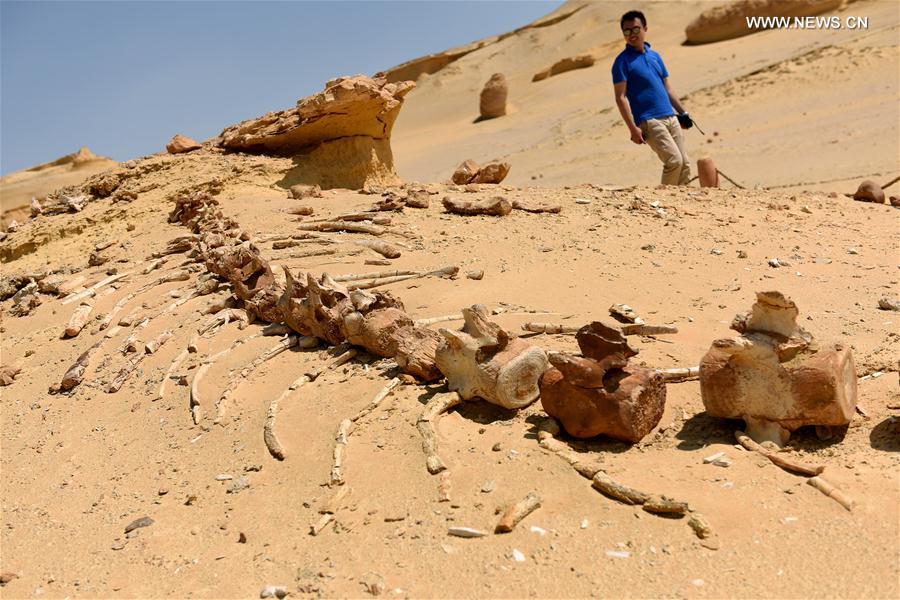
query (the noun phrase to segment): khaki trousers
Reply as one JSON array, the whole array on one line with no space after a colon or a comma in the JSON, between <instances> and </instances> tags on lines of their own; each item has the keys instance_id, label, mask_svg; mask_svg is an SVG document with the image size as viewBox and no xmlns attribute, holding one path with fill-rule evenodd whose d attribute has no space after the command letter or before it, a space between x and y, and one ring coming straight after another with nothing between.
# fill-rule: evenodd
<instances>
[{"instance_id":1,"label":"khaki trousers","mask_svg":"<svg viewBox=\"0 0 900 600\"><path fill-rule=\"evenodd\" d=\"M658 156L663 163L663 169L661 183L665 185L687 185L691 176L690 161L684 148L684 140L682 130L675 115L660 119L649 119L640 124L645 141Z\"/></svg>"}]
</instances>

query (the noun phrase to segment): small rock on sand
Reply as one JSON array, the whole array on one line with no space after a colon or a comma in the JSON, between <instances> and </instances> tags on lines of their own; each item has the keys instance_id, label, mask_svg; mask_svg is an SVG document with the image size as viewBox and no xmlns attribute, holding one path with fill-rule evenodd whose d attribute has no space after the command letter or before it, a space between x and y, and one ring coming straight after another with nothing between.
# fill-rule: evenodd
<instances>
[{"instance_id":1,"label":"small rock on sand","mask_svg":"<svg viewBox=\"0 0 900 600\"><path fill-rule=\"evenodd\" d=\"M124 532L126 534L136 529L151 526L154 522L154 520L148 516L146 516L135 520L130 523L125 527Z\"/></svg>"}]
</instances>

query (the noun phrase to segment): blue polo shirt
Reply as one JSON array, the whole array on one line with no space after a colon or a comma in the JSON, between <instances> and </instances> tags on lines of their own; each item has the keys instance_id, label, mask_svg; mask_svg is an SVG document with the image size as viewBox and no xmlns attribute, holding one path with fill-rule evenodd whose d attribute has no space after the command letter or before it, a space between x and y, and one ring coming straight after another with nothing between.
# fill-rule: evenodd
<instances>
[{"instance_id":1,"label":"blue polo shirt","mask_svg":"<svg viewBox=\"0 0 900 600\"><path fill-rule=\"evenodd\" d=\"M627 82L626 95L636 124L639 125L648 119L669 117L676 114L663 84L663 79L668 78L669 74L661 57L656 51L652 50L649 43L645 42L643 54L628 45L616 58L612 67L613 84Z\"/></svg>"}]
</instances>

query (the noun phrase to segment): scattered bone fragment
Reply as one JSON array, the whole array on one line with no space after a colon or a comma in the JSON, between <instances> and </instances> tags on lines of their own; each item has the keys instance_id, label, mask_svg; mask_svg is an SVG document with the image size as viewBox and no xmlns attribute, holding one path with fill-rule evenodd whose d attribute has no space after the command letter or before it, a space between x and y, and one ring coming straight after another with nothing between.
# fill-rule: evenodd
<instances>
[{"instance_id":1,"label":"scattered bone fragment","mask_svg":"<svg viewBox=\"0 0 900 600\"><path fill-rule=\"evenodd\" d=\"M465 323L462 329L457 331L442 328L438 331L444 338L444 342L438 347L435 356L437 366L446 377L450 389L458 392L463 399L481 398L491 403L510 409L522 408L536 400L539 394L538 381L549 365L546 354L541 348L534 346L519 338L510 338L509 334L498 325L488 320L488 310L480 304L462 310Z\"/></svg>"},{"instance_id":2,"label":"scattered bone fragment","mask_svg":"<svg viewBox=\"0 0 900 600\"><path fill-rule=\"evenodd\" d=\"M401 256L401 251L398 246L382 240L355 240L350 243L368 248L387 258L392 259L397 258Z\"/></svg>"},{"instance_id":3,"label":"scattered bone fragment","mask_svg":"<svg viewBox=\"0 0 900 600\"><path fill-rule=\"evenodd\" d=\"M662 369L658 370L666 383L673 383L687 381L697 379L700 377L700 366L695 367Z\"/></svg>"},{"instance_id":4,"label":"scattered bone fragment","mask_svg":"<svg viewBox=\"0 0 900 600\"><path fill-rule=\"evenodd\" d=\"M297 228L303 231L345 232L358 233L364 233L376 236L382 235L387 231L385 227L380 225L350 222L346 221L324 221L326 222L308 223L301 223L297 225Z\"/></svg>"},{"instance_id":5,"label":"scattered bone fragment","mask_svg":"<svg viewBox=\"0 0 900 600\"><path fill-rule=\"evenodd\" d=\"M12 315L20 317L28 315L32 310L41 304L41 300L38 291L38 284L32 281L20 289L13 295L12 300L13 304L9 311Z\"/></svg>"},{"instance_id":6,"label":"scattered bone fragment","mask_svg":"<svg viewBox=\"0 0 900 600\"><path fill-rule=\"evenodd\" d=\"M69 304L82 299L83 298L95 295L97 290L105 286L120 280L131 274L131 272L124 272L109 276L91 286L82 292L72 295L66 296L66 298L61 301L63 305Z\"/></svg>"},{"instance_id":7,"label":"scattered bone fragment","mask_svg":"<svg viewBox=\"0 0 900 600\"><path fill-rule=\"evenodd\" d=\"M610 314L617 319L625 322L640 325L645 323L636 313L633 308L625 304L614 304L609 309Z\"/></svg>"},{"instance_id":8,"label":"scattered bone fragment","mask_svg":"<svg viewBox=\"0 0 900 600\"><path fill-rule=\"evenodd\" d=\"M853 500L832 484L820 476L816 475L808 479L807 483L828 497L836 501L847 510L851 512L856 503Z\"/></svg>"},{"instance_id":9,"label":"scattered bone fragment","mask_svg":"<svg viewBox=\"0 0 900 600\"><path fill-rule=\"evenodd\" d=\"M448 502L451 500L452 486L451 472L448 470L444 470L439 474L438 495L438 502Z\"/></svg>"},{"instance_id":10,"label":"scattered bone fragment","mask_svg":"<svg viewBox=\"0 0 900 600\"><path fill-rule=\"evenodd\" d=\"M636 504L640 505L645 503L651 496L647 493L631 488L614 480L602 471L598 471L594 476L592 482L593 487L604 494L626 504L632 505Z\"/></svg>"},{"instance_id":11,"label":"scattered bone fragment","mask_svg":"<svg viewBox=\"0 0 900 600\"><path fill-rule=\"evenodd\" d=\"M665 496L650 496L642 505L643 510L655 514L670 516L676 515L681 516L689 513L689 508L688 503L674 500Z\"/></svg>"},{"instance_id":12,"label":"scattered bone fragment","mask_svg":"<svg viewBox=\"0 0 900 600\"><path fill-rule=\"evenodd\" d=\"M748 450L760 453L778 466L788 471L797 473L812 477L821 474L825 468L824 466L811 466L800 463L782 455L782 453L770 451L755 441L743 431L735 430L735 437L740 444Z\"/></svg>"},{"instance_id":13,"label":"scattered bone fragment","mask_svg":"<svg viewBox=\"0 0 900 600\"><path fill-rule=\"evenodd\" d=\"M12 384L16 376L23 370L19 367L11 365L0 365L0 386L7 386Z\"/></svg>"},{"instance_id":14,"label":"scattered bone fragment","mask_svg":"<svg viewBox=\"0 0 900 600\"><path fill-rule=\"evenodd\" d=\"M461 526L452 526L448 528L448 534L452 536L464 538L475 538L484 537L489 534L485 531L473 528Z\"/></svg>"},{"instance_id":15,"label":"scattered bone fragment","mask_svg":"<svg viewBox=\"0 0 900 600\"><path fill-rule=\"evenodd\" d=\"M529 332L549 334L574 334L581 328L577 326L568 326L560 324L532 322L527 322L522 325L522 329Z\"/></svg>"},{"instance_id":16,"label":"scattered bone fragment","mask_svg":"<svg viewBox=\"0 0 900 600\"><path fill-rule=\"evenodd\" d=\"M415 325L422 327L426 327L430 325L450 321L454 321L463 320L463 316L460 312L455 314L418 319L415 320Z\"/></svg>"},{"instance_id":17,"label":"scattered bone fragment","mask_svg":"<svg viewBox=\"0 0 900 600\"><path fill-rule=\"evenodd\" d=\"M534 492L530 492L525 498L507 508L496 525L495 530L496 533L504 533L511 532L516 526L522 520L541 506L541 501L539 496Z\"/></svg>"},{"instance_id":18,"label":"scattered bone fragment","mask_svg":"<svg viewBox=\"0 0 900 600\"><path fill-rule=\"evenodd\" d=\"M437 394L429 400L417 421L417 428L422 436L423 451L425 454L427 471L433 475L444 471L447 467L437 453L437 442L436 427L439 417L463 401L459 394L455 392Z\"/></svg>"},{"instance_id":19,"label":"scattered bone fragment","mask_svg":"<svg viewBox=\"0 0 900 600\"><path fill-rule=\"evenodd\" d=\"M173 337L173 332L166 330L153 339L147 342L144 347L144 352L147 354L153 354L167 341Z\"/></svg>"},{"instance_id":20,"label":"scattered bone fragment","mask_svg":"<svg viewBox=\"0 0 900 600\"><path fill-rule=\"evenodd\" d=\"M84 380L84 375L92 356L97 349L104 342L106 338L101 338L93 343L91 347L84 351L66 372L59 385L60 389L66 392L72 389Z\"/></svg>"},{"instance_id":21,"label":"scattered bone fragment","mask_svg":"<svg viewBox=\"0 0 900 600\"><path fill-rule=\"evenodd\" d=\"M319 185L310 185L298 184L290 187L290 194L294 199L315 198L322 198L323 196L321 188Z\"/></svg>"},{"instance_id":22,"label":"scattered bone fragment","mask_svg":"<svg viewBox=\"0 0 900 600\"><path fill-rule=\"evenodd\" d=\"M176 357L170 365L163 377L157 395L157 400L162 400L165 396L167 384L180 366L189 355L189 350L184 348Z\"/></svg>"},{"instance_id":23,"label":"scattered bone fragment","mask_svg":"<svg viewBox=\"0 0 900 600\"><path fill-rule=\"evenodd\" d=\"M395 277L388 277L355 283L351 283L346 287L350 290L363 289L369 289L382 286L418 278L432 277L453 278L458 274L459 266L448 266L433 271L423 272L418 272L414 274L404 275L399 275Z\"/></svg>"},{"instance_id":24,"label":"scattered bone fragment","mask_svg":"<svg viewBox=\"0 0 900 600\"><path fill-rule=\"evenodd\" d=\"M323 529L329 525L334 519L334 514L323 514L317 521L311 525L310 530L310 535L315 536L319 535Z\"/></svg>"},{"instance_id":25,"label":"scattered bone fragment","mask_svg":"<svg viewBox=\"0 0 900 600\"><path fill-rule=\"evenodd\" d=\"M78 335L89 321L90 315L93 310L93 304L88 302L82 302L73 312L66 326L62 337L74 337Z\"/></svg>"},{"instance_id":26,"label":"scattered bone fragment","mask_svg":"<svg viewBox=\"0 0 900 600\"><path fill-rule=\"evenodd\" d=\"M137 353L129 359L125 366L121 369L117 375L107 388L107 393L114 393L120 390L129 377L143 360L147 354Z\"/></svg>"},{"instance_id":27,"label":"scattered bone fragment","mask_svg":"<svg viewBox=\"0 0 900 600\"><path fill-rule=\"evenodd\" d=\"M768 439L782 446L792 431L805 425L843 426L849 424L855 412L857 397L857 381L853 358L849 346L840 344L820 349L813 343L812 337L795 323L799 312L793 301L776 291L759 293L751 312L737 316L730 327L740 333L740 337L715 340L700 363L700 387L705 409L710 416L746 420L748 435L758 443Z\"/></svg>"},{"instance_id":28,"label":"scattered bone fragment","mask_svg":"<svg viewBox=\"0 0 900 600\"><path fill-rule=\"evenodd\" d=\"M337 490L319 510L319 514L336 514L338 510L342 507L346 498L350 493L352 489L350 486L342 485L337 488Z\"/></svg>"},{"instance_id":29,"label":"scattered bone fragment","mask_svg":"<svg viewBox=\"0 0 900 600\"><path fill-rule=\"evenodd\" d=\"M484 271L479 269L480 270L474 270L466 272L466 278L473 280L479 280L483 279L484 275Z\"/></svg>"},{"instance_id":30,"label":"scattered bone fragment","mask_svg":"<svg viewBox=\"0 0 900 600\"><path fill-rule=\"evenodd\" d=\"M878 300L878 308L882 310L891 311L900 311L900 299L894 298L883 297Z\"/></svg>"},{"instance_id":31,"label":"scattered bone fragment","mask_svg":"<svg viewBox=\"0 0 900 600\"><path fill-rule=\"evenodd\" d=\"M429 195L427 192L418 190L410 190L405 201L406 206L413 208L424 209L428 209L430 202Z\"/></svg>"},{"instance_id":32,"label":"scattered bone fragment","mask_svg":"<svg viewBox=\"0 0 900 600\"><path fill-rule=\"evenodd\" d=\"M513 201L511 205L512 209L517 210L534 213L549 213L556 214L561 212L563 208L559 205L533 204L518 199Z\"/></svg>"},{"instance_id":33,"label":"scattered bone fragment","mask_svg":"<svg viewBox=\"0 0 900 600\"><path fill-rule=\"evenodd\" d=\"M455 199L448 196L442 200L443 205L447 211L452 213L469 216L479 215L498 216L503 216L507 215L511 212L512 207L507 199L501 196L496 196L490 199L484 200L473 200Z\"/></svg>"}]
</instances>

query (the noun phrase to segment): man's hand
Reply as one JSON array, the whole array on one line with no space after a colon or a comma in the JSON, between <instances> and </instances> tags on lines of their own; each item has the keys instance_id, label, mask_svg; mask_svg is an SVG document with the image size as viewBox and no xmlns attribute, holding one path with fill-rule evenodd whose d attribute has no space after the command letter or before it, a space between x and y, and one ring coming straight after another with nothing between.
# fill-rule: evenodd
<instances>
[{"instance_id":1,"label":"man's hand","mask_svg":"<svg viewBox=\"0 0 900 600\"><path fill-rule=\"evenodd\" d=\"M635 128L631 130L631 141L634 143L639 145L644 143L644 140L642 132L639 128L635 127Z\"/></svg>"}]
</instances>

